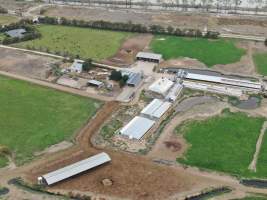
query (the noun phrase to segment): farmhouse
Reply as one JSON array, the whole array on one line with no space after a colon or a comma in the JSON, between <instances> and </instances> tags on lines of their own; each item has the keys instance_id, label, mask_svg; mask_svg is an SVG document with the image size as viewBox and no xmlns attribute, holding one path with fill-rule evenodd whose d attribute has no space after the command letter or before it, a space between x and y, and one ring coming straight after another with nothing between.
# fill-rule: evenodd
<instances>
[{"instance_id":1,"label":"farmhouse","mask_svg":"<svg viewBox=\"0 0 267 200\"><path fill-rule=\"evenodd\" d=\"M73 63L70 68L70 71L73 72L77 73L81 73L83 69L83 65L84 61L82 60L75 59Z\"/></svg>"},{"instance_id":2,"label":"farmhouse","mask_svg":"<svg viewBox=\"0 0 267 200\"><path fill-rule=\"evenodd\" d=\"M120 131L121 134L126 136L130 139L135 139L140 140L152 127L155 123L155 121L143 117L137 116L131 120L127 125L123 127Z\"/></svg>"},{"instance_id":3,"label":"farmhouse","mask_svg":"<svg viewBox=\"0 0 267 200\"><path fill-rule=\"evenodd\" d=\"M26 30L22 28L20 29L16 29L10 30L5 32L6 35L13 38L23 38L25 33L26 33Z\"/></svg>"},{"instance_id":4,"label":"farmhouse","mask_svg":"<svg viewBox=\"0 0 267 200\"><path fill-rule=\"evenodd\" d=\"M111 161L111 159L108 154L107 154L103 152L98 154L81 161L75 163L67 166L63 168L57 170L44 175L40 177L38 177L38 183L41 184L51 185L59 182L66 179L79 174L93 168L103 164Z\"/></svg>"},{"instance_id":5,"label":"farmhouse","mask_svg":"<svg viewBox=\"0 0 267 200\"><path fill-rule=\"evenodd\" d=\"M157 80L153 83L153 84L149 86L149 91L156 92L154 93L160 94L164 96L166 96L167 93L174 84L175 83L167 78L161 78Z\"/></svg>"},{"instance_id":6,"label":"farmhouse","mask_svg":"<svg viewBox=\"0 0 267 200\"><path fill-rule=\"evenodd\" d=\"M162 55L160 54L151 53L147 52L140 52L136 55L136 59L139 60L145 61L149 62L160 63L162 59Z\"/></svg>"}]
</instances>

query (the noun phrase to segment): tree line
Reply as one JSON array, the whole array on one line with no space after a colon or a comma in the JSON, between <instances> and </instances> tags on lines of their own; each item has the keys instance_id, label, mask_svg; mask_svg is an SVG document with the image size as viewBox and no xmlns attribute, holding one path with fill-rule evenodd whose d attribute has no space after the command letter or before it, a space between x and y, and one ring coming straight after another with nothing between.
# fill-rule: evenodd
<instances>
[{"instance_id":1,"label":"tree line","mask_svg":"<svg viewBox=\"0 0 267 200\"><path fill-rule=\"evenodd\" d=\"M166 28L160 25L152 25L148 26L140 24L135 24L131 22L127 23L102 21L103 20L97 21L90 21L78 20L74 19L72 20L64 18L57 18L51 17L45 16L47 17L39 17L39 23L54 25L60 25L80 27L85 27L89 28L109 30L116 31L135 32L139 33L143 33L162 34L178 36L195 37L207 38L214 39L218 38L219 34L219 32L210 31L204 32L198 29L182 29L169 26Z\"/></svg>"}]
</instances>

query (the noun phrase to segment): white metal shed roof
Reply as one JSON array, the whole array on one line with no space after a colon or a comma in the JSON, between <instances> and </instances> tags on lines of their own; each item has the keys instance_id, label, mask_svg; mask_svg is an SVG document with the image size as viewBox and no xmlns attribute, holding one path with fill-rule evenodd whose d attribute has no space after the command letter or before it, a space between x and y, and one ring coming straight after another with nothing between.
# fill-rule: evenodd
<instances>
[{"instance_id":1,"label":"white metal shed roof","mask_svg":"<svg viewBox=\"0 0 267 200\"><path fill-rule=\"evenodd\" d=\"M214 76L191 73L187 73L186 77L187 79L198 80L212 82L225 84L238 86L251 88L256 89L261 89L262 86L260 82L253 82L249 80L236 79L220 77L218 76Z\"/></svg>"},{"instance_id":2,"label":"white metal shed roof","mask_svg":"<svg viewBox=\"0 0 267 200\"><path fill-rule=\"evenodd\" d=\"M149 86L149 90L160 94L165 95L168 90L173 86L174 82L170 80L167 78L161 78L157 80L156 80L153 84Z\"/></svg>"},{"instance_id":3,"label":"white metal shed roof","mask_svg":"<svg viewBox=\"0 0 267 200\"><path fill-rule=\"evenodd\" d=\"M149 115L153 115L153 114L163 103L164 102L158 99L155 99L147 105L141 112L143 114Z\"/></svg>"},{"instance_id":4,"label":"white metal shed roof","mask_svg":"<svg viewBox=\"0 0 267 200\"><path fill-rule=\"evenodd\" d=\"M132 119L129 123L120 130L120 134L128 136L131 140L133 138L138 140L142 138L145 133L147 133L151 127L155 124L155 121L145 118L144 117L136 116L136 117Z\"/></svg>"},{"instance_id":5,"label":"white metal shed roof","mask_svg":"<svg viewBox=\"0 0 267 200\"><path fill-rule=\"evenodd\" d=\"M159 118L171 107L171 103L169 102L163 102L163 101L158 99L154 99L151 103L146 106L141 112L143 114L148 115L152 117Z\"/></svg>"},{"instance_id":6,"label":"white metal shed roof","mask_svg":"<svg viewBox=\"0 0 267 200\"><path fill-rule=\"evenodd\" d=\"M162 55L160 54L151 53L147 52L140 52L135 56L138 58L152 59L157 60L161 60L162 59Z\"/></svg>"},{"instance_id":7,"label":"white metal shed roof","mask_svg":"<svg viewBox=\"0 0 267 200\"><path fill-rule=\"evenodd\" d=\"M169 102L165 102L153 113L153 117L160 118L163 114L164 116L164 112L165 114L170 107L171 107L171 103Z\"/></svg>"},{"instance_id":8,"label":"white metal shed roof","mask_svg":"<svg viewBox=\"0 0 267 200\"><path fill-rule=\"evenodd\" d=\"M67 166L65 167L49 173L42 176L43 179L45 179L46 183L49 185L59 182L66 179L83 172L100 165L105 163L111 161L111 159L108 154L107 154L103 152L98 154L81 161L75 163Z\"/></svg>"},{"instance_id":9,"label":"white metal shed roof","mask_svg":"<svg viewBox=\"0 0 267 200\"><path fill-rule=\"evenodd\" d=\"M99 86L103 85L103 82L96 80L89 80L88 83Z\"/></svg>"}]
</instances>

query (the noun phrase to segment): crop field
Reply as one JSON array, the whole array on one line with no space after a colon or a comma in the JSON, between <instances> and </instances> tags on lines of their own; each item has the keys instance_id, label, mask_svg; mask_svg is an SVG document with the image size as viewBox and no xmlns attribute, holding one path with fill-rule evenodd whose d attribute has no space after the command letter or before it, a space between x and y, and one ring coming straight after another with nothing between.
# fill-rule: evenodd
<instances>
[{"instance_id":1,"label":"crop field","mask_svg":"<svg viewBox=\"0 0 267 200\"><path fill-rule=\"evenodd\" d=\"M38 29L42 35L40 39L24 42L17 44L16 46L24 48L28 47L43 51L48 51L54 53L58 53L64 55L67 53L74 56L78 55L82 58L90 58L98 61L104 59L108 58L116 54L120 47L123 41L128 37L132 35L131 33L109 31L103 30L99 30L87 28L83 28L63 26L55 25L39 25Z\"/></svg>"},{"instance_id":2,"label":"crop field","mask_svg":"<svg viewBox=\"0 0 267 200\"><path fill-rule=\"evenodd\" d=\"M16 22L18 19L17 18L13 16L3 15L0 14L0 25L4 25Z\"/></svg>"},{"instance_id":3,"label":"crop field","mask_svg":"<svg viewBox=\"0 0 267 200\"><path fill-rule=\"evenodd\" d=\"M221 39L215 40L211 40L199 38L186 38L171 36L156 36L151 44L151 49L156 53L162 54L165 60L178 58L183 57L187 57L196 59L203 63L209 67L211 67L217 64L228 64L238 62L245 53L245 49L237 48L235 45L234 41L230 40Z\"/></svg>"},{"instance_id":4,"label":"crop field","mask_svg":"<svg viewBox=\"0 0 267 200\"><path fill-rule=\"evenodd\" d=\"M178 134L183 134L184 137L190 145L183 158L178 159L178 161L185 164L199 167L228 173L239 176L248 177L255 175L247 169L252 160L255 150L257 140L262 126L265 119L261 118L249 117L243 113L232 113L228 110L224 110L221 115L210 118L204 121L197 121L189 122L175 129Z\"/></svg>"},{"instance_id":5,"label":"crop field","mask_svg":"<svg viewBox=\"0 0 267 200\"><path fill-rule=\"evenodd\" d=\"M267 76L267 53L257 53L253 55L253 60L256 67L258 73L262 75Z\"/></svg>"},{"instance_id":6,"label":"crop field","mask_svg":"<svg viewBox=\"0 0 267 200\"><path fill-rule=\"evenodd\" d=\"M76 131L77 131L93 116L101 105L101 103L94 100L73 95L42 87L37 86L29 83L0 76L0 89L1 93L0 98L0 145L6 146L15 156L15 160L17 164L22 164L33 158L33 153L41 151L50 146L65 140L70 140Z\"/></svg>"}]
</instances>

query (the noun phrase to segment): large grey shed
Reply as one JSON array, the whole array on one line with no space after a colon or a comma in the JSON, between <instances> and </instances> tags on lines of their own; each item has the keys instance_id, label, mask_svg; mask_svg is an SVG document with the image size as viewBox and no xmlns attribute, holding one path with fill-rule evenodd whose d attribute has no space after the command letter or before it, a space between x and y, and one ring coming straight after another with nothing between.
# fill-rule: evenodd
<instances>
[{"instance_id":1,"label":"large grey shed","mask_svg":"<svg viewBox=\"0 0 267 200\"><path fill-rule=\"evenodd\" d=\"M44 175L40 177L38 177L38 183L40 184L44 184L51 185L71 177L79 174L93 168L103 164L111 161L111 159L107 153L106 153L103 152L98 154L81 161L75 163L62 168Z\"/></svg>"},{"instance_id":2,"label":"large grey shed","mask_svg":"<svg viewBox=\"0 0 267 200\"><path fill-rule=\"evenodd\" d=\"M147 52L140 52L136 55L136 59L138 60L147 61L149 62L160 63L162 59L162 55L160 54L151 53Z\"/></svg>"}]
</instances>

